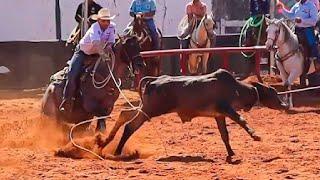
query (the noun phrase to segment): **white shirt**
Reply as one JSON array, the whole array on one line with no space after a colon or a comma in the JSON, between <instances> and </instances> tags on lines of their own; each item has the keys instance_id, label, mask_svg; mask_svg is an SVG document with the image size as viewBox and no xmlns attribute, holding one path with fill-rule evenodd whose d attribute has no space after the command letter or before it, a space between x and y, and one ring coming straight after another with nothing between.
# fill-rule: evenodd
<instances>
[{"instance_id":1,"label":"white shirt","mask_svg":"<svg viewBox=\"0 0 320 180\"><path fill-rule=\"evenodd\" d=\"M88 30L84 36L79 42L80 48L85 54L90 55L94 54L98 54L98 49L93 46L93 41L101 41L105 43L107 42L114 43L115 43L115 23L111 22L108 28L104 31L100 28L100 26L98 22L97 22L93 24L92 25Z\"/></svg>"}]
</instances>

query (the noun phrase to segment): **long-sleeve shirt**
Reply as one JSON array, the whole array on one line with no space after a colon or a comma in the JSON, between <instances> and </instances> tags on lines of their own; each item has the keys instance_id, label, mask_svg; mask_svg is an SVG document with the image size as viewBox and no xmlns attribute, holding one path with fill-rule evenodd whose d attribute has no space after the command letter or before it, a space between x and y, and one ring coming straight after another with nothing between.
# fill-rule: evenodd
<instances>
[{"instance_id":1,"label":"long-sleeve shirt","mask_svg":"<svg viewBox=\"0 0 320 180\"><path fill-rule=\"evenodd\" d=\"M99 41L105 43L115 43L115 23L111 22L108 28L103 31L100 26L98 22L97 22L93 24L92 25L88 30L84 36L80 41L79 44L80 44L80 48L84 53L88 55L97 54L99 53L99 49L96 48L93 43L95 41Z\"/></svg>"},{"instance_id":2,"label":"long-sleeve shirt","mask_svg":"<svg viewBox=\"0 0 320 180\"><path fill-rule=\"evenodd\" d=\"M311 1L306 1L306 2L302 4L301 2L296 3L289 11L285 9L283 9L282 14L288 18L292 20L293 20L298 17L301 18L302 22L295 25L298 27L313 27L316 25L318 17L317 18L318 11L314 3L310 2Z\"/></svg>"},{"instance_id":3,"label":"long-sleeve shirt","mask_svg":"<svg viewBox=\"0 0 320 180\"><path fill-rule=\"evenodd\" d=\"M313 3L314 3L318 11L320 10L319 0L308 0Z\"/></svg>"}]
</instances>

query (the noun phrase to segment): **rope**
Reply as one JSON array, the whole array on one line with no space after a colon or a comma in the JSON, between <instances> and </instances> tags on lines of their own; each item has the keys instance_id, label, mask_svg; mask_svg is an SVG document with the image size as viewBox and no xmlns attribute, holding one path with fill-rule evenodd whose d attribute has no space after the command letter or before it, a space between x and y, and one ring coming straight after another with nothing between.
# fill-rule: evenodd
<instances>
[{"instance_id":1,"label":"rope","mask_svg":"<svg viewBox=\"0 0 320 180\"><path fill-rule=\"evenodd\" d=\"M94 87L97 89L101 89L105 87L108 83L109 82L111 77L110 76L110 75L114 68L115 64L115 56L113 52L114 51L109 51L108 54L112 57L109 59L103 59L101 56L96 62L94 68L91 74L92 78L92 82ZM101 61L101 60L107 63L110 62L111 62L112 68L111 66L111 71L109 67L110 72L110 73L105 79L101 81L97 81L95 78L95 75L96 71L98 68ZM107 65L109 66L109 64Z\"/></svg>"},{"instance_id":2,"label":"rope","mask_svg":"<svg viewBox=\"0 0 320 180\"><path fill-rule=\"evenodd\" d=\"M132 108L124 108L120 110L123 111L130 111L135 110L139 111L137 113L129 122L133 120L138 117L139 113L142 113L148 120L152 120L151 119L148 115L148 114L143 111L142 110L142 101L139 102L141 103L137 107L132 104L124 94L120 87L120 83L118 84L113 74L112 67L111 69L109 64L107 64L110 72L110 75L109 75L113 80L115 84L121 95L125 100L131 107ZM109 115L107 116L103 116L95 118L90 119L79 123L74 125L71 129L69 135L70 140L72 144L76 147L93 155L101 160L105 160L103 157L92 151L82 146L77 144L74 140L72 135L75 128L84 124L93 122L97 120L102 119L110 118L113 116ZM152 123L154 130L155 128L156 132L160 138L162 145L164 148L166 156L168 156L167 149L164 143L163 139L161 135Z\"/></svg>"},{"instance_id":3,"label":"rope","mask_svg":"<svg viewBox=\"0 0 320 180\"><path fill-rule=\"evenodd\" d=\"M116 82L114 75L111 72L111 76L115 83L122 97L126 100L128 104L132 107L131 110L138 110L137 117L139 113L140 112L150 121L151 119L148 114L143 111L142 111L141 107L142 109L142 100L140 101L140 105L137 107L134 106L127 98L124 94L120 87ZM156 127L152 124L154 128L156 131L156 132L160 138L162 145L164 148L166 156L168 156L167 150L162 137L160 133L158 131ZM135 117L130 120L130 121L136 118L136 117ZM109 70L110 70L109 64L108 66Z\"/></svg>"},{"instance_id":4,"label":"rope","mask_svg":"<svg viewBox=\"0 0 320 180\"><path fill-rule=\"evenodd\" d=\"M320 86L314 86L316 87L311 87L299 89L286 91L282 92L279 92L278 95L282 95L291 93L295 93L307 91L311 90L320 89Z\"/></svg>"},{"instance_id":5,"label":"rope","mask_svg":"<svg viewBox=\"0 0 320 180\"><path fill-rule=\"evenodd\" d=\"M247 33L247 31L250 27L254 27L255 28L260 27L259 30L258 37L256 45L259 45L261 39L262 27L263 26L262 24L264 21L265 17L266 16L262 15L260 20L258 21L256 20L260 17L257 16L251 17L245 22L245 24L241 30L239 41L239 47L242 47L242 39L243 35ZM254 56L255 54L255 52L252 53L248 55L243 52L240 53L246 58L250 58Z\"/></svg>"},{"instance_id":6,"label":"rope","mask_svg":"<svg viewBox=\"0 0 320 180\"><path fill-rule=\"evenodd\" d=\"M97 119L93 118L79 123L73 126L70 131L69 133L69 137L72 144L76 147L93 155L101 160L105 160L105 159L96 153L86 148L79 145L74 141L73 136L74 135L72 135L75 128L84 124L93 122L97 120L102 119L111 118L112 116L108 115L110 116L105 116L97 117Z\"/></svg>"}]
</instances>

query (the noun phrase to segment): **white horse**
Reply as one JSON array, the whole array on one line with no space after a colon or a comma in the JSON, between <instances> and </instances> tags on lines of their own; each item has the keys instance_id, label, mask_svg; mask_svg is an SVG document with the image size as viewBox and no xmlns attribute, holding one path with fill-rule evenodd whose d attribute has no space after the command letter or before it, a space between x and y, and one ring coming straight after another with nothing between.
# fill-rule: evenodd
<instances>
[{"instance_id":1,"label":"white horse","mask_svg":"<svg viewBox=\"0 0 320 180\"><path fill-rule=\"evenodd\" d=\"M215 36L214 27L215 29L215 23L213 19L212 15L205 15L200 22L200 23L197 28L196 26L197 24L195 20L193 23L194 29L191 35L191 38L189 48L209 48L211 43L209 38ZM188 68L190 73L193 74L197 74L198 72L200 62L202 62L202 72L203 74L207 73L207 65L209 57L209 53L204 53L200 54L190 54L188 61Z\"/></svg>"},{"instance_id":2,"label":"white horse","mask_svg":"<svg viewBox=\"0 0 320 180\"><path fill-rule=\"evenodd\" d=\"M275 19L271 20L266 18L267 26L268 24L267 31L267 35L266 48L270 50L277 46L276 57L276 63L279 70L281 78L285 87L289 90L291 90L291 86L296 79L301 76L304 70L304 56L302 51L299 45L298 39L297 37L284 22L284 20L279 20ZM307 74L315 72L315 66L314 62L311 62L309 70ZM290 107L293 107L292 96L290 93L289 99L289 103Z\"/></svg>"}]
</instances>

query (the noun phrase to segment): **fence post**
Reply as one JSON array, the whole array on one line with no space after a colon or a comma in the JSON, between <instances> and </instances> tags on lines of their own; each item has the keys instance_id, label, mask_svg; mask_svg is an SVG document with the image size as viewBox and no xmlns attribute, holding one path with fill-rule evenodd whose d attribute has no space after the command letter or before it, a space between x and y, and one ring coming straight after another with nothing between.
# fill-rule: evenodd
<instances>
[{"instance_id":1,"label":"fence post","mask_svg":"<svg viewBox=\"0 0 320 180\"><path fill-rule=\"evenodd\" d=\"M223 53L221 55L223 62L223 68L227 70L229 70L229 53L227 52Z\"/></svg>"},{"instance_id":2,"label":"fence post","mask_svg":"<svg viewBox=\"0 0 320 180\"><path fill-rule=\"evenodd\" d=\"M180 66L180 70L182 75L186 75L187 73L187 63L189 55L189 54L184 53L180 53L180 58L179 62Z\"/></svg>"},{"instance_id":3,"label":"fence post","mask_svg":"<svg viewBox=\"0 0 320 180\"><path fill-rule=\"evenodd\" d=\"M82 6L82 13L83 17L82 22L81 37L83 37L88 29L88 2L89 4L88 0L85 0L84 2L84 6Z\"/></svg>"},{"instance_id":4,"label":"fence post","mask_svg":"<svg viewBox=\"0 0 320 180\"><path fill-rule=\"evenodd\" d=\"M272 68L275 64L275 53L274 51L270 51L270 55L269 58L270 56L269 72L270 75L274 75L275 74L272 69L274 68ZM270 1L270 17L272 20L275 16L275 3L278 1Z\"/></svg>"},{"instance_id":5,"label":"fence post","mask_svg":"<svg viewBox=\"0 0 320 180\"><path fill-rule=\"evenodd\" d=\"M60 0L56 0L55 3L55 12L56 28L56 40L57 38L60 42L61 40L61 13L60 4Z\"/></svg>"},{"instance_id":6,"label":"fence post","mask_svg":"<svg viewBox=\"0 0 320 180\"><path fill-rule=\"evenodd\" d=\"M226 20L222 18L221 20L220 27L221 28L220 31L223 36L225 34L225 30L226 26L225 27L226 23Z\"/></svg>"},{"instance_id":7,"label":"fence post","mask_svg":"<svg viewBox=\"0 0 320 180\"><path fill-rule=\"evenodd\" d=\"M260 50L256 50L255 57L255 73L259 81L260 82L262 83L263 81L260 75L260 63L262 55L262 51Z\"/></svg>"}]
</instances>

